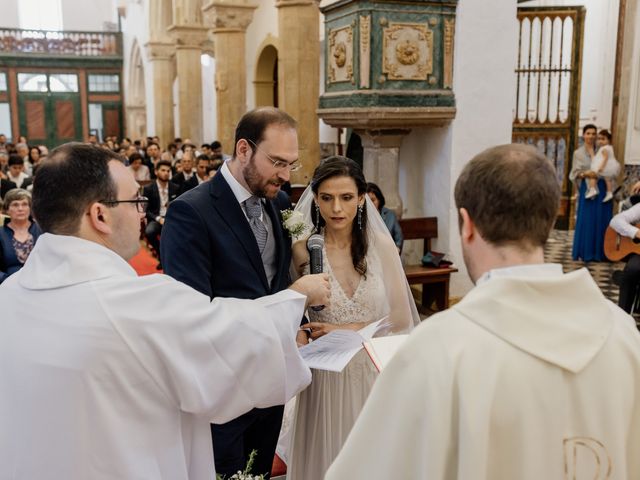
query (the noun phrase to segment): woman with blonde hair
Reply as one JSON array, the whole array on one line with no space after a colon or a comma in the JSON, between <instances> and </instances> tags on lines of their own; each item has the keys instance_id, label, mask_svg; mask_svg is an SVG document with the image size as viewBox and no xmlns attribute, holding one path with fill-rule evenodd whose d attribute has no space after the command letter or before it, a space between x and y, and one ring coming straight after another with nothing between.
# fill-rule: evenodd
<instances>
[{"instance_id":1,"label":"woman with blonde hair","mask_svg":"<svg viewBox=\"0 0 640 480\"><path fill-rule=\"evenodd\" d=\"M0 230L0 283L4 282L8 277L22 268L41 233L39 226L31 218L31 208L32 202L30 193L23 189L14 189L5 194L3 212L8 216Z\"/></svg>"}]
</instances>

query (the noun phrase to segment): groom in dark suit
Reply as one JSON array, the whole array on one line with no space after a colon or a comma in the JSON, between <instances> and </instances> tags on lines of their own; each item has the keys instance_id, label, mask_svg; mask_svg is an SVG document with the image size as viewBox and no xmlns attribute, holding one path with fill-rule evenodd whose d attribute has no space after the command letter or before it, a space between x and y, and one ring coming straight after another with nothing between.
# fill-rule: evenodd
<instances>
[{"instance_id":1,"label":"groom in dark suit","mask_svg":"<svg viewBox=\"0 0 640 480\"><path fill-rule=\"evenodd\" d=\"M236 127L234 156L223 165L213 179L185 193L172 203L168 211L161 244L165 273L212 297L231 297L254 299L288 288L290 282L291 240L287 232L283 231L281 211L291 206L287 195L281 191L281 185L289 180L291 171L298 167L298 141L295 121L286 113L274 108L259 108L244 115ZM251 450L258 451L252 471L258 474L270 473L282 419L283 405L264 409L255 409L226 424L211 426L216 473L229 476L244 468Z\"/></svg>"}]
</instances>

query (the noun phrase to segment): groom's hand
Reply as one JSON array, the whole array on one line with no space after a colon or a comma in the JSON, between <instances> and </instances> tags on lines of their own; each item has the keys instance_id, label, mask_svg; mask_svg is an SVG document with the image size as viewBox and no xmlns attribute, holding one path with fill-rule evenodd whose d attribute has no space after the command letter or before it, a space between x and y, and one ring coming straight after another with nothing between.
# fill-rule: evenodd
<instances>
[{"instance_id":1,"label":"groom's hand","mask_svg":"<svg viewBox=\"0 0 640 480\"><path fill-rule=\"evenodd\" d=\"M328 277L328 273L319 273L321 274L304 275L291 285L289 288L298 292L306 296L307 300L306 306L329 305L330 289Z\"/></svg>"}]
</instances>

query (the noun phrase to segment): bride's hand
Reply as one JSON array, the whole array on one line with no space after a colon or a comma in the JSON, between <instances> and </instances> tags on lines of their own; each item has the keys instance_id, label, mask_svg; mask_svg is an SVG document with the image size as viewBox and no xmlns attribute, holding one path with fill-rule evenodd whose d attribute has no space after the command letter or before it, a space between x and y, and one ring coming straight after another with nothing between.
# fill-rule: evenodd
<instances>
[{"instance_id":1,"label":"bride's hand","mask_svg":"<svg viewBox=\"0 0 640 480\"><path fill-rule=\"evenodd\" d=\"M352 323L339 325L335 324L331 324L322 322L310 322L305 324L304 323L304 328L311 331L310 338L314 340L334 330L339 329L359 330L367 324L363 322Z\"/></svg>"},{"instance_id":2,"label":"bride's hand","mask_svg":"<svg viewBox=\"0 0 640 480\"><path fill-rule=\"evenodd\" d=\"M308 331L309 330L302 329L297 332L296 337L296 342L298 347L301 347L308 344L309 342L310 335Z\"/></svg>"}]
</instances>

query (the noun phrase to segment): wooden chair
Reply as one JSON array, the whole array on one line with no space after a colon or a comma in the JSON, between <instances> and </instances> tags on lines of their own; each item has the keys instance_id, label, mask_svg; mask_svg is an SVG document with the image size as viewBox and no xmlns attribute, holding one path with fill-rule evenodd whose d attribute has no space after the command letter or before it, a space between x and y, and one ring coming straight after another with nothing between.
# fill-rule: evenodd
<instances>
[{"instance_id":1,"label":"wooden chair","mask_svg":"<svg viewBox=\"0 0 640 480\"><path fill-rule=\"evenodd\" d=\"M405 266L405 273L409 284L422 284L422 309L430 309L434 301L438 310L443 310L449 307L449 283L451 273L457 272L458 268L450 267L427 267L420 264ZM399 221L405 240L423 240L423 256L431 250L431 239L437 238L437 217L424 217L418 218L401 219Z\"/></svg>"}]
</instances>

